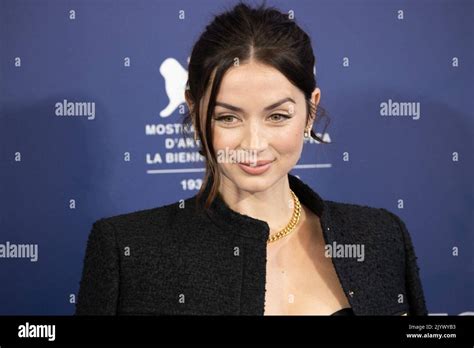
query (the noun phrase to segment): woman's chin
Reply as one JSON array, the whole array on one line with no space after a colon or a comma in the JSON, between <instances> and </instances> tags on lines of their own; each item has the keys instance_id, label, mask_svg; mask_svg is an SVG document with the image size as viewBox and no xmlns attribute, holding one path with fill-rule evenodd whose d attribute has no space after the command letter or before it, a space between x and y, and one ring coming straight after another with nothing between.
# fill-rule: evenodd
<instances>
[{"instance_id":1,"label":"woman's chin","mask_svg":"<svg viewBox=\"0 0 474 348\"><path fill-rule=\"evenodd\" d=\"M238 173L238 174L233 176L232 182L239 190L243 190L249 192L261 192L266 190L270 188L280 177L274 174L268 175L247 175Z\"/></svg>"}]
</instances>

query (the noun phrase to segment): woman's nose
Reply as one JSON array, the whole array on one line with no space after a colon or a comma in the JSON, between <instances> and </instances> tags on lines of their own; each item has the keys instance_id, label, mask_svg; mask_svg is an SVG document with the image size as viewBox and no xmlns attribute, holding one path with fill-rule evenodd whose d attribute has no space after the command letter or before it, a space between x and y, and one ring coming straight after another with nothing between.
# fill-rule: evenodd
<instances>
[{"instance_id":1,"label":"woman's nose","mask_svg":"<svg viewBox=\"0 0 474 348\"><path fill-rule=\"evenodd\" d=\"M241 145L243 148L258 151L265 149L267 145L267 141L266 137L267 137L265 130L261 125L254 123L250 123L247 128L246 128L242 138Z\"/></svg>"}]
</instances>

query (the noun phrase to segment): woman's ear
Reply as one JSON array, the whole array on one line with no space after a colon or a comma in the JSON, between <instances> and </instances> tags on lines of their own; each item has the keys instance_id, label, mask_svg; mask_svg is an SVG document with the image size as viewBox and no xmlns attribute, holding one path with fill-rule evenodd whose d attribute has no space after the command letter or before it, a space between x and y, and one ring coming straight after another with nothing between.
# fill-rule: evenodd
<instances>
[{"instance_id":1,"label":"woman's ear","mask_svg":"<svg viewBox=\"0 0 474 348\"><path fill-rule=\"evenodd\" d=\"M311 99L312 100L310 100L314 107L314 113L310 115L309 119L308 117L307 127L310 129L312 129L313 124L316 118L316 111L320 100L321 92L319 88L314 88L316 89L312 92Z\"/></svg>"},{"instance_id":2,"label":"woman's ear","mask_svg":"<svg viewBox=\"0 0 474 348\"><path fill-rule=\"evenodd\" d=\"M315 89L312 93L311 97L311 101L314 103L315 107L317 107L319 103L321 95L321 92L319 88L315 88Z\"/></svg>"}]
</instances>

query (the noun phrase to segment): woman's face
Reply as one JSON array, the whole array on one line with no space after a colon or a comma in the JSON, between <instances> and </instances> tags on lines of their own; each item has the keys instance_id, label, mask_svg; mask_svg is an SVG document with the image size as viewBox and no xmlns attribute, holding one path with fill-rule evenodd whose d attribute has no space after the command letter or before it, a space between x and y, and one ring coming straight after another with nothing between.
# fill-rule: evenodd
<instances>
[{"instance_id":1,"label":"woman's face","mask_svg":"<svg viewBox=\"0 0 474 348\"><path fill-rule=\"evenodd\" d=\"M252 61L252 62L230 68L223 77L212 120L213 138L213 145L216 152L222 187L253 192L265 191L287 175L299 160L302 150L305 127L312 127L312 118L306 124L306 106L303 92L289 82L285 76L272 67ZM320 92L318 88L313 92L313 101L318 105ZM270 163L260 167L258 161L269 161ZM235 162L247 162L251 167L247 166ZM203 105L203 111L207 110L207 105ZM203 99L208 100L208 95Z\"/></svg>"}]
</instances>

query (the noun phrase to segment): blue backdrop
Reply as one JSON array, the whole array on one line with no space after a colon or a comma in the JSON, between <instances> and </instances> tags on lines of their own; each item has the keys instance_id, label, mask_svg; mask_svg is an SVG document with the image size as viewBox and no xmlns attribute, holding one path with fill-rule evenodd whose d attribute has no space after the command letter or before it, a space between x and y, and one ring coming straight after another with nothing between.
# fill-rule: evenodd
<instances>
[{"instance_id":1,"label":"blue backdrop","mask_svg":"<svg viewBox=\"0 0 474 348\"><path fill-rule=\"evenodd\" d=\"M196 194L202 176L203 163L192 144L179 142L188 58L195 40L214 14L232 6L236 1L185 0L161 1L24 1L0 0L0 186L0 297L0 314L73 314L87 238L93 222L100 218L164 205ZM284 12L293 13L297 22L311 36L316 57L316 74L321 92L321 104L332 119L325 135L331 144L306 143L300 162L293 172L326 199L387 208L403 218L414 241L429 314L474 314L473 203L473 125L474 1L441 1L332 1L268 1ZM8 252L13 246L27 245L19 258Z\"/></svg>"}]
</instances>

